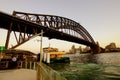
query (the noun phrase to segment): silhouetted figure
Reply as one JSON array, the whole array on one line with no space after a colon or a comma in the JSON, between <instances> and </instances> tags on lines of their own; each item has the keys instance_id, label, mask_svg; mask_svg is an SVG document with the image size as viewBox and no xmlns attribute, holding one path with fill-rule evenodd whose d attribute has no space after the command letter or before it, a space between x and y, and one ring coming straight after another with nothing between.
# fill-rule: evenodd
<instances>
[{"instance_id":1,"label":"silhouetted figure","mask_svg":"<svg viewBox=\"0 0 120 80\"><path fill-rule=\"evenodd\" d=\"M17 57L15 56L12 57L11 68L13 69L17 67Z\"/></svg>"},{"instance_id":2,"label":"silhouetted figure","mask_svg":"<svg viewBox=\"0 0 120 80\"><path fill-rule=\"evenodd\" d=\"M40 53L38 53L37 56L37 62L41 61L40 60Z\"/></svg>"}]
</instances>

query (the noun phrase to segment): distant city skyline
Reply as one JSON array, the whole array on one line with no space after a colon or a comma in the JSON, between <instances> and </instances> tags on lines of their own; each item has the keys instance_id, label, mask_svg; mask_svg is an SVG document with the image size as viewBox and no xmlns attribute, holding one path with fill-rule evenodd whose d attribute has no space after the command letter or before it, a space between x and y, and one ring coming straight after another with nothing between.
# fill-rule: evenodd
<instances>
[{"instance_id":1,"label":"distant city skyline","mask_svg":"<svg viewBox=\"0 0 120 80\"><path fill-rule=\"evenodd\" d=\"M81 24L91 35L94 39L96 41L98 41L101 47L105 47L107 45L112 42L116 43L116 47L120 47L120 36L119 38L120 32L120 4L120 0L51 0L33 0L0 0L0 11L11 14L14 10L17 11L26 12L31 13L44 14L56 15L66 17L75 21ZM49 44L50 42L51 46L52 47L56 47L62 50L66 51L70 49L73 44L77 47L81 45L80 44L64 41L52 39L53 40L48 40L48 38L44 38L43 41L43 47L47 47ZM28 42L19 47L19 49L25 49L30 50L33 52L39 52L39 43L35 40L40 38L38 37ZM0 39L3 39L1 40L0 41L0 45L4 45L7 33L5 30L1 29L0 30ZM11 40L11 42L9 45L9 47L13 45L14 41L15 40Z\"/></svg>"}]
</instances>

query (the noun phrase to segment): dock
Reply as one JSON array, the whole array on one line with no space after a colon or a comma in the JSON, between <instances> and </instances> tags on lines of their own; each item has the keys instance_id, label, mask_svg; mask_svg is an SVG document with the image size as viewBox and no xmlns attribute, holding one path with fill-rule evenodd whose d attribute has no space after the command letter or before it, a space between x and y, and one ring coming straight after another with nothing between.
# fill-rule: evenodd
<instances>
[{"instance_id":1,"label":"dock","mask_svg":"<svg viewBox=\"0 0 120 80\"><path fill-rule=\"evenodd\" d=\"M19 67L15 69L11 69L5 68L2 70L0 70L0 80L66 80L66 78L62 77L59 73L48 66L46 64L37 62L31 62L27 61L29 62L18 62L18 65ZM9 63L10 62L2 62L7 64L4 65L7 67Z\"/></svg>"},{"instance_id":2,"label":"dock","mask_svg":"<svg viewBox=\"0 0 120 80\"><path fill-rule=\"evenodd\" d=\"M38 73L34 70L26 69L14 69L12 70L0 70L0 80L36 80L37 78L36 74Z\"/></svg>"}]
</instances>

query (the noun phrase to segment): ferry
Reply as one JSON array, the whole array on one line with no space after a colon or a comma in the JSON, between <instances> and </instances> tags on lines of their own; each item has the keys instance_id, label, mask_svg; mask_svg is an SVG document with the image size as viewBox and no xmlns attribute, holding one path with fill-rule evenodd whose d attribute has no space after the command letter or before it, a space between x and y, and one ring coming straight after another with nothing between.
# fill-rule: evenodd
<instances>
[{"instance_id":1,"label":"ferry","mask_svg":"<svg viewBox=\"0 0 120 80\"><path fill-rule=\"evenodd\" d=\"M43 48L44 55L49 55L50 57L50 63L69 63L70 61L69 57L65 57L63 56L67 53L64 51L59 51L58 48L46 47L47 48ZM47 57L46 56L46 58L47 58Z\"/></svg>"}]
</instances>

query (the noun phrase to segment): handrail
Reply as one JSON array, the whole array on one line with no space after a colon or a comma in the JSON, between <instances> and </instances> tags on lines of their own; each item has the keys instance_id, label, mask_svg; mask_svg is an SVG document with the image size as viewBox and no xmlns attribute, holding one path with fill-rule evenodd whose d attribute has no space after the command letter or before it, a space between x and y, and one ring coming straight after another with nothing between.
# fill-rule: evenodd
<instances>
[{"instance_id":1,"label":"handrail","mask_svg":"<svg viewBox=\"0 0 120 80\"><path fill-rule=\"evenodd\" d=\"M41 63L37 63L37 80L67 80L59 74L59 73L48 66L42 63L40 64Z\"/></svg>"}]
</instances>

